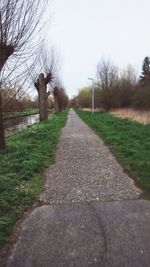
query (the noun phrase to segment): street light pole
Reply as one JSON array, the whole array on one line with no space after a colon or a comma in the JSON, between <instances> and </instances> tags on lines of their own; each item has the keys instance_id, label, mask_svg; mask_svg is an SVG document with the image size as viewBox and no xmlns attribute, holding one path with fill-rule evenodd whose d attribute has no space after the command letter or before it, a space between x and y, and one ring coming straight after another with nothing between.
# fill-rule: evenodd
<instances>
[{"instance_id":1,"label":"street light pole","mask_svg":"<svg viewBox=\"0 0 150 267\"><path fill-rule=\"evenodd\" d=\"M94 79L92 78L87 78L92 81L92 113L94 116L95 104L94 101L95 103L94 98Z\"/></svg>"}]
</instances>

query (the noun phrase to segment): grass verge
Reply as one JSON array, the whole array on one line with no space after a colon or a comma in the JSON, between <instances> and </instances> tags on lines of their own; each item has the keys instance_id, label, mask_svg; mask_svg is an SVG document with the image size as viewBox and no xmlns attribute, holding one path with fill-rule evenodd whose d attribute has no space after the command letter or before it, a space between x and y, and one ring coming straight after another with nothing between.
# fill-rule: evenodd
<instances>
[{"instance_id":1,"label":"grass verge","mask_svg":"<svg viewBox=\"0 0 150 267\"><path fill-rule=\"evenodd\" d=\"M135 178L136 183L144 189L146 189L149 194L150 191L150 124L146 125L143 125L139 123L131 121L127 119L122 119L114 117L112 115L104 113L95 113L94 115L90 112L80 110L76 110L77 114L93 129L94 129L97 134L104 139L105 142L111 149L121 163L124 168L131 176Z\"/></svg>"},{"instance_id":2,"label":"grass verge","mask_svg":"<svg viewBox=\"0 0 150 267\"><path fill-rule=\"evenodd\" d=\"M50 120L36 124L33 126L24 130L18 132L7 139L7 146L6 150L0 153L0 247L2 247L12 232L13 226L17 220L21 218L25 209L31 205L35 200L37 195L40 191L42 187L42 174L44 169L52 163L54 157L54 153L60 137L62 127L64 126L67 118L67 110L53 116Z\"/></svg>"}]
</instances>

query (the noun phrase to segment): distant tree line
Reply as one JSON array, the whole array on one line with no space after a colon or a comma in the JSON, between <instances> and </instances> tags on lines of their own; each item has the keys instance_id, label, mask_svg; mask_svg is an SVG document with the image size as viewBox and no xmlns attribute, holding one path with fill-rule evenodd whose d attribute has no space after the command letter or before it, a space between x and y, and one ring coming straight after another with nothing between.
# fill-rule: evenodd
<instances>
[{"instance_id":1,"label":"distant tree line","mask_svg":"<svg viewBox=\"0 0 150 267\"><path fill-rule=\"evenodd\" d=\"M128 66L125 70L120 73L117 67L109 60L102 60L98 63L97 68L97 79L94 84L95 100L95 108L101 108L107 111L114 108L126 108L131 107L137 109L150 109L150 57L145 57L142 67L142 72L140 77L138 79L136 72L132 66ZM78 94L72 101L72 105L76 107L77 105L81 107L87 108L91 108L91 87L86 87L81 89L80 89Z\"/></svg>"},{"instance_id":2,"label":"distant tree line","mask_svg":"<svg viewBox=\"0 0 150 267\"><path fill-rule=\"evenodd\" d=\"M3 101L3 103L2 107L3 113L14 112L21 112L27 109L32 108L38 108L37 101L36 99L31 99L30 95L20 86L17 84L12 84L9 82L10 83L6 83L1 89L1 93Z\"/></svg>"},{"instance_id":3,"label":"distant tree line","mask_svg":"<svg viewBox=\"0 0 150 267\"><path fill-rule=\"evenodd\" d=\"M34 96L34 97L26 90L21 86L17 84L12 84L8 81L1 89L1 93L3 100L3 104L2 108L3 110L3 114L13 112L22 112L28 109L38 109L39 107L39 96ZM59 112L68 107L69 103L68 95L67 95L64 87L60 82L58 83L59 82L55 83L51 90L51 91L48 96L48 98L46 102L46 108L49 109L53 109L56 111L54 112Z\"/></svg>"}]
</instances>

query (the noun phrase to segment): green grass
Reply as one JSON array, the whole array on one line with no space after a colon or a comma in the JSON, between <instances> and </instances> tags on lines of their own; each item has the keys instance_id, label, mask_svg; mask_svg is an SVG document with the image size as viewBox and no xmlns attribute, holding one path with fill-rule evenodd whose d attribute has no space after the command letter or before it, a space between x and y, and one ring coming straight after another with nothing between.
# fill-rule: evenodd
<instances>
[{"instance_id":1,"label":"green grass","mask_svg":"<svg viewBox=\"0 0 150 267\"><path fill-rule=\"evenodd\" d=\"M77 114L101 137L102 137L105 142L111 149L121 163L124 168L131 176L135 178L136 183L144 189L147 189L150 193L150 124L146 125L143 125L139 123L131 121L127 119L122 119L114 117L112 115L104 113L95 113L93 116L91 112L87 112L80 110L76 110Z\"/></svg>"},{"instance_id":2,"label":"green grass","mask_svg":"<svg viewBox=\"0 0 150 267\"><path fill-rule=\"evenodd\" d=\"M0 247L2 247L12 232L13 226L17 220L21 218L25 209L31 205L36 199L37 194L39 193L42 187L43 181L42 176L43 170L53 162L54 153L60 137L62 127L64 126L67 118L67 111L64 111L54 116L47 121L36 124L33 126L24 130L18 132L7 139L7 146L6 150L0 153Z\"/></svg>"}]
</instances>

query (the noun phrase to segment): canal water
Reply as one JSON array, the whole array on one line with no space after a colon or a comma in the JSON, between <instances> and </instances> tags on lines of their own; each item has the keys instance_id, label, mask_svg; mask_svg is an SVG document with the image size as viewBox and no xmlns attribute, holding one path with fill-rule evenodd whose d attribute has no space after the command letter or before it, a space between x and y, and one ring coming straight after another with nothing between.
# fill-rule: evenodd
<instances>
[{"instance_id":1,"label":"canal water","mask_svg":"<svg viewBox=\"0 0 150 267\"><path fill-rule=\"evenodd\" d=\"M27 127L35 123L39 122L39 114L33 114L35 115L31 115L23 117L13 119L9 120L6 120L4 123L5 131L5 135L8 136L15 132L17 130L19 130Z\"/></svg>"}]
</instances>

